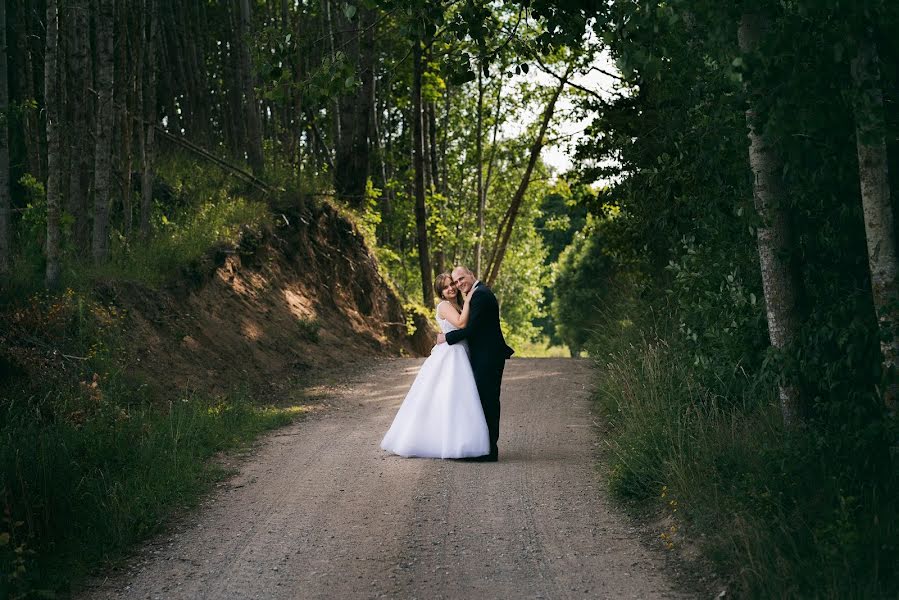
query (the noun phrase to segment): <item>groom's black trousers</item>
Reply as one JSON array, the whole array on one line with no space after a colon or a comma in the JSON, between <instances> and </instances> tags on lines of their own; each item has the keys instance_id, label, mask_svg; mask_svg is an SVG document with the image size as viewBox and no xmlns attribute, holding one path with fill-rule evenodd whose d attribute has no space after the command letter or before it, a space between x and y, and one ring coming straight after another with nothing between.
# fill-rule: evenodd
<instances>
[{"instance_id":1,"label":"groom's black trousers","mask_svg":"<svg viewBox=\"0 0 899 600\"><path fill-rule=\"evenodd\" d=\"M489 432L490 440L490 455L495 457L498 453L498 445L500 414L500 390L505 361L498 364L492 363L473 365L474 376Z\"/></svg>"}]
</instances>

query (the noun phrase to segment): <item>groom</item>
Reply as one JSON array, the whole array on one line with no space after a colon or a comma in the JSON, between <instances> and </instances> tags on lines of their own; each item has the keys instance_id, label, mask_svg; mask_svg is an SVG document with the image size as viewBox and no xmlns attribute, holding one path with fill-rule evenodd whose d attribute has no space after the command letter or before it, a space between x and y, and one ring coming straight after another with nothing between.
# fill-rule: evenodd
<instances>
[{"instance_id":1,"label":"groom","mask_svg":"<svg viewBox=\"0 0 899 600\"><path fill-rule=\"evenodd\" d=\"M498 446L500 411L500 390L505 361L513 354L513 350L505 343L500 326L498 302L492 291L483 283L476 280L473 273L465 267L459 266L452 271L452 279L457 288L469 295L470 311L467 326L461 329L438 335L437 342L455 344L465 339L469 340L470 358L475 380L489 431L490 441L490 453L477 459L486 462L496 462L498 458Z\"/></svg>"}]
</instances>

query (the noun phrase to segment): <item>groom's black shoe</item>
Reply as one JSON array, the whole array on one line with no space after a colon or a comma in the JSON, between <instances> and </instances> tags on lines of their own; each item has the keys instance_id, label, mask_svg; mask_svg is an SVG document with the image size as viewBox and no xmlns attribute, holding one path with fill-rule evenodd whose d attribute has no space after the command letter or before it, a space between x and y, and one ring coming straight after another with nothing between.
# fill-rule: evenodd
<instances>
[{"instance_id":1,"label":"groom's black shoe","mask_svg":"<svg viewBox=\"0 0 899 600\"><path fill-rule=\"evenodd\" d=\"M495 454L488 454L486 455L470 457L464 457L457 460L467 462L497 462L499 457Z\"/></svg>"},{"instance_id":2,"label":"groom's black shoe","mask_svg":"<svg viewBox=\"0 0 899 600\"><path fill-rule=\"evenodd\" d=\"M498 462L498 452L492 452L489 454L477 457L477 462Z\"/></svg>"}]
</instances>

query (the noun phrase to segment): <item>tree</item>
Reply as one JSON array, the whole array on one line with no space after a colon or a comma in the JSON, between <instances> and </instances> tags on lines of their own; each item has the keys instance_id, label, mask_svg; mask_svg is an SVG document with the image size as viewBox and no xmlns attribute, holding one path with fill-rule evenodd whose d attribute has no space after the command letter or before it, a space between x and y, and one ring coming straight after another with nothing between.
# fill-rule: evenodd
<instances>
[{"instance_id":1,"label":"tree","mask_svg":"<svg viewBox=\"0 0 899 600\"><path fill-rule=\"evenodd\" d=\"M144 48L144 81L140 82L142 119L139 129L139 138L141 158L141 193L140 232L143 237L149 237L152 204L153 162L155 131L157 120L156 98L157 86L157 68L158 0L143 0L145 9L143 13L148 23L143 23L141 29Z\"/></svg>"},{"instance_id":2,"label":"tree","mask_svg":"<svg viewBox=\"0 0 899 600\"><path fill-rule=\"evenodd\" d=\"M881 89L879 59L872 33L867 31L859 43L857 54L852 62L852 74L856 89L856 140L859 168L859 174L873 299L881 331L881 350L884 370L890 378L894 378L899 356L899 341L894 333L899 324L897 286L897 268L896 247L890 189L887 151L884 133L885 129L883 98ZM896 384L891 382L884 394L885 403L892 414L896 412Z\"/></svg>"},{"instance_id":3,"label":"tree","mask_svg":"<svg viewBox=\"0 0 899 600\"><path fill-rule=\"evenodd\" d=\"M84 33L90 31L89 6L87 0L74 0L70 6L70 21L67 28L70 59L70 110L69 132L89 131L92 127L91 115L92 77L90 54L90 38ZM67 204L67 211L73 218L73 240L75 248L81 253L88 254L90 247L90 216L88 206L88 196L92 167L93 148L90 135L67 135L71 155Z\"/></svg>"},{"instance_id":4,"label":"tree","mask_svg":"<svg viewBox=\"0 0 899 600\"><path fill-rule=\"evenodd\" d=\"M95 119L96 129L95 140L94 187L93 255L95 262L102 263L108 259L109 245L109 220L112 167L111 156L112 130L115 114L113 101L114 85L113 43L115 19L115 0L95 0L96 13L97 59L96 77L97 87L97 109Z\"/></svg>"},{"instance_id":5,"label":"tree","mask_svg":"<svg viewBox=\"0 0 899 600\"><path fill-rule=\"evenodd\" d=\"M374 53L373 42L374 20L372 11L363 7L357 14L355 29L352 22L348 17L349 9L345 9L338 21L342 27L343 47L354 63L356 73L348 79L351 90L339 96L337 120L340 124L340 135L337 141L334 165L334 182L337 196L351 206L358 208L364 207L366 190L369 174L370 152L369 137L373 107L373 63Z\"/></svg>"},{"instance_id":6,"label":"tree","mask_svg":"<svg viewBox=\"0 0 899 600\"><path fill-rule=\"evenodd\" d=\"M544 144L545 135L553 116L557 101L575 67L575 63L573 60L568 66L564 75L559 78L559 82L552 94L543 113L541 123L537 134L531 146L527 166L517 189L510 202L508 209L497 233L497 237L485 279L487 285L492 285L498 276L514 225L516 219L530 182L531 175L539 157Z\"/></svg>"},{"instance_id":7,"label":"tree","mask_svg":"<svg viewBox=\"0 0 899 600\"><path fill-rule=\"evenodd\" d=\"M478 232L475 247L475 273L482 277L481 265L483 244L485 233L485 204L486 196L484 191L483 178L483 105L484 96L483 69L479 65L477 79L477 88L478 96L476 113L475 146L476 180L477 208L477 228Z\"/></svg>"},{"instance_id":8,"label":"tree","mask_svg":"<svg viewBox=\"0 0 899 600\"><path fill-rule=\"evenodd\" d=\"M47 178L46 193L47 215L46 258L45 284L47 288L52 289L58 287L60 274L60 182L61 178L59 120L60 108L58 82L59 14L56 0L48 0L46 8L46 22L47 26L44 76L47 149Z\"/></svg>"},{"instance_id":9,"label":"tree","mask_svg":"<svg viewBox=\"0 0 899 600\"><path fill-rule=\"evenodd\" d=\"M771 345L778 350L788 348L795 340L798 325L796 311L794 281L789 262L791 239L785 202L784 188L781 176L783 165L778 159L772 143L764 133L753 105L755 98L768 92L760 84L751 81L749 105L746 111L749 134L749 162L753 175L753 197L761 223L757 228L757 242L767 314L768 327ZM738 34L740 49L746 54L757 52L766 28L766 19L758 13L747 12L742 16ZM795 384L781 381L779 388L782 417L788 427L796 426L801 417L799 390Z\"/></svg>"},{"instance_id":10,"label":"tree","mask_svg":"<svg viewBox=\"0 0 899 600\"><path fill-rule=\"evenodd\" d=\"M254 71L249 50L252 17L250 4L250 0L238 0L240 13L240 35L239 44L240 50L244 114L247 130L247 156L254 175L261 176L264 171L264 163L262 143L262 135L259 111L259 105L256 97L254 81Z\"/></svg>"},{"instance_id":11,"label":"tree","mask_svg":"<svg viewBox=\"0 0 899 600\"><path fill-rule=\"evenodd\" d=\"M9 111L8 76L8 58L6 32L6 2L0 4L0 275L8 274L10 267L11 239L10 206L9 150L9 133L8 129Z\"/></svg>"},{"instance_id":12,"label":"tree","mask_svg":"<svg viewBox=\"0 0 899 600\"><path fill-rule=\"evenodd\" d=\"M422 91L422 78L423 72L421 40L416 36L413 40L412 52L413 60L412 105L413 165L416 228L422 288L422 298L425 306L430 306L433 300L432 279L427 232L427 217L425 197L424 149L423 130Z\"/></svg>"}]
</instances>

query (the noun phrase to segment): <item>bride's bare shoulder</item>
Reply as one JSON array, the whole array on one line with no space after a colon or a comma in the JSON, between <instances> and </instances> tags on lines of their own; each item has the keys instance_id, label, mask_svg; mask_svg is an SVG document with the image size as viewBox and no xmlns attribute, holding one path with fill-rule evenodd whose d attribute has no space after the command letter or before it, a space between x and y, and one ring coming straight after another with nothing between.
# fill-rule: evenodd
<instances>
[{"instance_id":1,"label":"bride's bare shoulder","mask_svg":"<svg viewBox=\"0 0 899 600\"><path fill-rule=\"evenodd\" d=\"M448 301L445 300L440 302L437 306L437 315L441 318L446 319L450 313L447 311L452 311L457 312Z\"/></svg>"}]
</instances>

